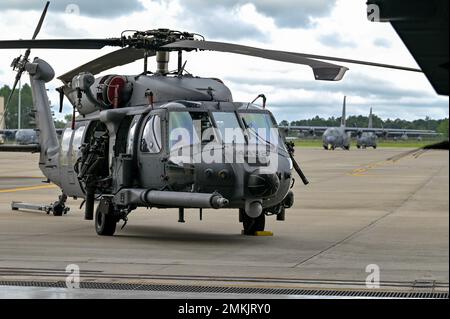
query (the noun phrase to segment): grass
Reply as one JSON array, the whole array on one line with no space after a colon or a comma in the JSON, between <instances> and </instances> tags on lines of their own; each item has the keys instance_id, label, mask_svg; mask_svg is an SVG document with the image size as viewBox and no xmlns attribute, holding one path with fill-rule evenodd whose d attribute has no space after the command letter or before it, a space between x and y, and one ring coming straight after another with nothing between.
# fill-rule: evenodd
<instances>
[{"instance_id":1,"label":"grass","mask_svg":"<svg viewBox=\"0 0 450 319\"><path fill-rule=\"evenodd\" d=\"M430 140L418 141L414 139L404 141L404 140L395 141L393 140L378 140L378 147L381 148L420 148L432 144L439 142L439 140ZM307 147L322 148L322 139L300 139L295 141L295 146L309 148ZM356 141L352 140L351 148L356 148Z\"/></svg>"}]
</instances>

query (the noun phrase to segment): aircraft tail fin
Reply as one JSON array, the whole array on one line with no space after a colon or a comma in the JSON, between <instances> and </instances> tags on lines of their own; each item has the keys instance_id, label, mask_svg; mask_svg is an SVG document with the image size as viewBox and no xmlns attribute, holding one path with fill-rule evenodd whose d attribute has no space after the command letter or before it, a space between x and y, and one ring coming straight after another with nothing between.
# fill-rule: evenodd
<instances>
[{"instance_id":1,"label":"aircraft tail fin","mask_svg":"<svg viewBox=\"0 0 450 319\"><path fill-rule=\"evenodd\" d=\"M342 112L341 122L341 126L344 127L346 126L346 96L344 96Z\"/></svg>"},{"instance_id":2,"label":"aircraft tail fin","mask_svg":"<svg viewBox=\"0 0 450 319\"><path fill-rule=\"evenodd\" d=\"M373 121L372 108L370 108L369 120L368 127L369 128L373 128Z\"/></svg>"}]
</instances>

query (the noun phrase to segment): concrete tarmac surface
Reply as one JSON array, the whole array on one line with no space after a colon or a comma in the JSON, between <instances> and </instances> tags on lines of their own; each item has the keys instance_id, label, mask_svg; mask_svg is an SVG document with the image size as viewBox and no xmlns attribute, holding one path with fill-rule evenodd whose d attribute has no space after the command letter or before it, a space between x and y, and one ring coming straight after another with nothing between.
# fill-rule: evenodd
<instances>
[{"instance_id":1,"label":"concrete tarmac surface","mask_svg":"<svg viewBox=\"0 0 450 319\"><path fill-rule=\"evenodd\" d=\"M366 278L375 268L379 268L381 288L400 289L428 288L448 291L449 271L449 151L434 151L403 156L409 150L390 148L373 150L327 151L319 149L296 148L296 156L311 184L304 187L298 177L294 186L295 206L287 211L285 222L276 221L274 217L266 217L266 229L274 233L274 237L249 237L241 235L241 226L238 221L238 212L234 210L204 210L202 222L197 210L186 210L186 224L177 223L177 210L140 209L130 214L128 224L121 230L121 221L114 237L101 237L96 235L93 222L83 220L83 211L78 208L82 200L69 199L70 212L65 216L57 217L40 212L11 211L11 200L50 205L59 195L59 188L40 182L44 179L38 168L38 154L0 153L0 282L11 280L44 281L66 280L66 266L73 263L80 267L81 281L236 286L244 287L365 288ZM0 289L0 297L17 296L18 288Z\"/></svg>"}]
</instances>

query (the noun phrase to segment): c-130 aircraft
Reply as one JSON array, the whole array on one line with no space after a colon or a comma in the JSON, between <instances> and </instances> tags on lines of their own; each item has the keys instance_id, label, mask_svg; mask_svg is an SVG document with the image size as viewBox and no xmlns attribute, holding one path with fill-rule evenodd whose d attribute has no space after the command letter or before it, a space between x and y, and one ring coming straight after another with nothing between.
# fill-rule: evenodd
<instances>
[{"instance_id":1,"label":"c-130 aircraft","mask_svg":"<svg viewBox=\"0 0 450 319\"><path fill-rule=\"evenodd\" d=\"M138 207L155 208L179 208L179 222L184 222L184 209L189 208L204 209L232 208L238 210L245 234L252 235L265 229L265 216L276 216L277 220L285 220L285 210L293 206L293 169L297 172L304 184L309 183L293 156L293 150L285 145L285 140L277 134L278 130L274 117L266 107L266 98L262 94L262 107L249 103L234 102L229 88L219 79L195 77L186 73L182 57L182 51L204 50L225 52L311 66L316 80L337 81L342 79L348 68L319 60L340 61L417 72L422 70L397 66L308 54L263 49L234 44L208 41L196 34L165 29L135 31L129 36L125 31L120 38L100 39L64 39L36 40L48 7L47 3L32 40L14 40L0 41L0 49L27 48L26 54L12 61L17 74L13 91L23 72L29 72L40 143L33 147L16 147L16 151L35 151L40 153L39 166L44 175L63 190L60 199L51 206L54 215L63 215L67 196L85 199L85 219L94 220L97 234L107 236L114 235L119 220L127 221L130 213ZM59 89L61 110L63 100L66 96L73 106L73 114L78 113L64 131L61 141L57 139L45 85L54 78L55 73L50 64L39 58L29 61L30 48L63 49L97 49L117 45L120 49L85 64L59 77L63 84ZM144 58L144 70L141 74L129 76L113 74L95 77L95 75L116 66L127 64ZM242 161L235 160L218 162L192 161L192 156L184 156L184 151L204 159L213 150L233 160L238 154ZM171 51L178 52L178 69L172 72L167 69ZM147 69L148 57L156 56L157 68L153 73ZM181 141L173 132L182 129L189 137ZM230 138L226 133L227 128L235 133ZM99 201L94 218L94 203Z\"/></svg>"},{"instance_id":2,"label":"c-130 aircraft","mask_svg":"<svg viewBox=\"0 0 450 319\"><path fill-rule=\"evenodd\" d=\"M392 129L386 128L372 128L372 108L370 111L369 120L369 124L367 128L353 127L346 126L346 111L347 97L344 95L342 110L341 125L338 127L314 126L281 126L286 131L291 131L306 132L310 134L323 133L322 138L322 142L324 150L334 150L337 148L341 148L345 150L350 150L351 142L351 133L355 134L358 138L357 144L358 148L363 147L377 147L377 139L379 136L398 135L402 136L407 135L423 136L430 135L436 136L438 134L434 131L430 130Z\"/></svg>"}]
</instances>

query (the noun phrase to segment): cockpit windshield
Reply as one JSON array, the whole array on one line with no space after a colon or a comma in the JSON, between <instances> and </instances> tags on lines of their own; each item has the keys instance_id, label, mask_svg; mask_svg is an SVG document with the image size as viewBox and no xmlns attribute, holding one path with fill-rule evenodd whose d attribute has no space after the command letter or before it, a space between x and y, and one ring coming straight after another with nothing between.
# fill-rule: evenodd
<instances>
[{"instance_id":1,"label":"cockpit windshield","mask_svg":"<svg viewBox=\"0 0 450 319\"><path fill-rule=\"evenodd\" d=\"M220 136L222 142L226 144L231 143L242 144L246 143L242 129L234 112L213 112L213 114Z\"/></svg>"},{"instance_id":2,"label":"cockpit windshield","mask_svg":"<svg viewBox=\"0 0 450 319\"><path fill-rule=\"evenodd\" d=\"M249 138L249 143L259 144L263 144L280 145L280 137L276 126L272 118L269 113L246 113L243 112L239 113L246 128L250 133Z\"/></svg>"},{"instance_id":3,"label":"cockpit windshield","mask_svg":"<svg viewBox=\"0 0 450 319\"><path fill-rule=\"evenodd\" d=\"M252 144L271 145L276 146L281 144L277 128L272 118L269 113L241 112L223 112L213 111L212 113L199 111L190 112L186 111L172 111L169 117L169 149L177 148L190 145L206 144L212 142L227 144ZM241 117L242 122L239 121L238 116Z\"/></svg>"}]
</instances>

